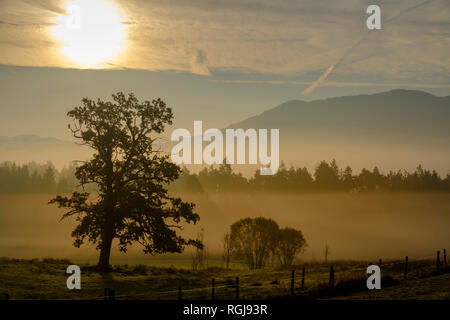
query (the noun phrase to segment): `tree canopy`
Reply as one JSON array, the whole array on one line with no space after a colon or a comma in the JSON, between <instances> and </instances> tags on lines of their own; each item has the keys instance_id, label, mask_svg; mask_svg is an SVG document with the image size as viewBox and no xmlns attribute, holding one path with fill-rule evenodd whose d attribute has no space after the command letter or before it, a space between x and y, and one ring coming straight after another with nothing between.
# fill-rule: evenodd
<instances>
[{"instance_id":1,"label":"tree canopy","mask_svg":"<svg viewBox=\"0 0 450 320\"><path fill-rule=\"evenodd\" d=\"M261 217L253 218L248 218L242 219L231 225L231 249L232 255L235 259L240 260L247 264L251 269L255 269L264 267L267 261L277 244L279 227L277 223L274 220Z\"/></svg>"},{"instance_id":2,"label":"tree canopy","mask_svg":"<svg viewBox=\"0 0 450 320\"><path fill-rule=\"evenodd\" d=\"M242 219L232 224L230 228L230 233L227 232L224 238L226 246L226 251L230 251L233 259L243 262L251 269L257 269L262 268L266 265L269 258L276 258L282 266L289 266L293 264L295 257L307 247L306 241L301 231L288 227L280 229L278 224L271 218L257 217L255 218L248 218Z\"/></svg>"},{"instance_id":3,"label":"tree canopy","mask_svg":"<svg viewBox=\"0 0 450 320\"><path fill-rule=\"evenodd\" d=\"M280 229L278 233L278 242L275 251L275 255L278 259L281 265L285 266L289 266L293 264L295 257L307 247L307 243L304 237L302 232L293 228L287 227L286 228Z\"/></svg>"},{"instance_id":4,"label":"tree canopy","mask_svg":"<svg viewBox=\"0 0 450 320\"><path fill-rule=\"evenodd\" d=\"M169 161L169 155L161 151L157 144L160 135L164 130L166 125L172 124L173 115L171 109L160 99L140 102L132 93L126 95L121 92L112 95L113 101L92 100L84 98L81 105L67 113L72 122L68 127L81 144L89 146L94 152L91 159L82 163L76 168L75 175L82 186L95 184L97 190L96 194L76 191L70 197L58 196L50 201L68 210L62 218L75 216L78 223L72 234L75 239L74 245L79 247L86 241L96 244L100 254L98 266L108 270L112 240L117 238L120 251L126 252L129 245L136 243L142 244L145 253L153 254L168 252L181 252L186 245L202 246L200 241L181 237L175 230L181 229L180 221L196 223L199 219L199 215L193 212L194 203L183 202L181 198L169 196L166 186L178 178L181 170L177 165Z\"/></svg>"},{"instance_id":5,"label":"tree canopy","mask_svg":"<svg viewBox=\"0 0 450 320\"><path fill-rule=\"evenodd\" d=\"M233 172L229 164L223 164L216 167L203 168L198 174L192 173L185 169L177 182L173 185L173 189L179 192L207 191L212 192L236 191L255 192L286 192L309 191L341 191L364 192L380 191L423 192L450 192L450 173L441 178L435 170L424 169L420 164L414 172L409 172L405 170L391 171L383 174L376 166L371 170L363 168L359 174L354 174L352 168L347 166L343 169L339 168L335 160L330 162L322 161L317 165L311 174L306 167L287 167L282 164L275 175L260 175L258 169L253 176L246 178L242 174Z\"/></svg>"}]
</instances>

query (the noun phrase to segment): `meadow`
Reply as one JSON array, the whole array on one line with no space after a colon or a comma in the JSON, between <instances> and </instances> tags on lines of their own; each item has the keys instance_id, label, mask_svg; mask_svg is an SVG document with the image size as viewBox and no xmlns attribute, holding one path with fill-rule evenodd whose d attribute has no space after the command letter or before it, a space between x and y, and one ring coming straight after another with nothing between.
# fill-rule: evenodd
<instances>
[{"instance_id":1,"label":"meadow","mask_svg":"<svg viewBox=\"0 0 450 320\"><path fill-rule=\"evenodd\" d=\"M267 268L258 270L226 269L215 267L194 271L186 268L162 267L143 265L130 265L124 264L113 266L113 271L109 273L100 273L91 265L85 264L81 265L81 290L68 290L66 286L67 275L65 273L67 266L73 263L68 260L61 260L49 258L39 259L18 259L0 258L0 299L31 300L39 299L60 300L101 300L105 298L103 289L108 288L114 290L114 299L119 300L175 300L180 298L179 291L181 286L181 299L214 299L231 300L236 299L236 277L239 277L239 300L295 297L310 299L450 299L450 267L442 267L438 273L432 260L415 260L409 262L407 279L404 278L404 261L387 261L382 268L382 290L368 291L365 285L367 261L331 261L327 263L306 263L288 268ZM333 289L329 288L329 271L332 264L335 271L335 284ZM294 292L291 291L291 282L292 268L296 271L294 281ZM215 282L214 298L212 294L212 281L213 277ZM302 268L305 268L305 281L302 280Z\"/></svg>"},{"instance_id":2,"label":"meadow","mask_svg":"<svg viewBox=\"0 0 450 320\"><path fill-rule=\"evenodd\" d=\"M448 249L450 241L450 194L380 193L357 194L343 193L258 194L189 194L182 196L187 200L195 202L201 218L199 225L185 227L184 234L195 237L202 228L208 255L207 265L200 270L192 270L192 252L188 250L182 254L169 254L157 256L146 256L135 246L126 254L120 254L115 246L111 262L115 270L111 273L99 273L93 269L98 254L92 245L74 248L70 234L74 224L73 220L59 221L62 211L46 204L51 195L0 195L0 258L0 295L7 294L13 299L103 299L104 287L114 288L117 299L178 299L178 285L183 287L183 299L211 299L211 280L215 278L217 299L233 299L235 295L235 278L240 277L240 299L252 299L290 296L291 269L296 269L295 286L296 296L340 299L416 299L449 298L442 289L449 287L450 279L443 269L439 275L435 271L436 250ZM243 265L233 261L230 269L225 269L221 260L222 237L232 223L241 218L257 216L272 217L281 227L289 226L301 229L309 245L289 269L270 264L262 270L250 270ZM384 290L379 293L368 292L365 288L366 268L370 263L377 263L379 258L383 259L382 273ZM82 290L67 290L65 269L72 263L80 265L82 270ZM331 265L335 269L336 289L330 293L327 287ZM404 256L409 256L408 280L404 281ZM301 287L301 271L304 266L306 272L305 285ZM329 246L330 252L327 263L323 253L325 244Z\"/></svg>"}]
</instances>

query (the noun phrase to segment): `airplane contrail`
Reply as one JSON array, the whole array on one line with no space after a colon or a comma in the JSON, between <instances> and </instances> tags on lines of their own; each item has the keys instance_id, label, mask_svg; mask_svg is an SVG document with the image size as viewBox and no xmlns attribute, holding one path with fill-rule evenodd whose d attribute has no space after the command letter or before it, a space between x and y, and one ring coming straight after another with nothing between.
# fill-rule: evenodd
<instances>
[{"instance_id":1,"label":"airplane contrail","mask_svg":"<svg viewBox=\"0 0 450 320\"><path fill-rule=\"evenodd\" d=\"M334 69L335 65L331 65L319 78L306 89L304 90L303 94L309 95L307 94L311 93L317 86L319 86L322 81L326 79L326 78L332 71Z\"/></svg>"},{"instance_id":2,"label":"airplane contrail","mask_svg":"<svg viewBox=\"0 0 450 320\"><path fill-rule=\"evenodd\" d=\"M348 48L335 64L330 65L330 67L314 82L307 88L303 92L303 94L308 95L318 87L328 76L345 58L351 50L358 46L361 42L367 38L369 31L367 28L362 37L358 40L350 47ZM386 20L386 22L390 22L396 19L400 16L405 13L413 10L427 4L431 3L434 0L427 0L416 5L412 6L392 17Z\"/></svg>"}]
</instances>

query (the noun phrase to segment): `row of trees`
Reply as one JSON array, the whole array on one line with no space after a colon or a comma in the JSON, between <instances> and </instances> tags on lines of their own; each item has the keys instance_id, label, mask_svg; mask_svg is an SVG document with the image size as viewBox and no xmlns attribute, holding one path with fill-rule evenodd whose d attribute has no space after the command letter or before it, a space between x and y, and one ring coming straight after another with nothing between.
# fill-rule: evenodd
<instances>
[{"instance_id":1,"label":"row of trees","mask_svg":"<svg viewBox=\"0 0 450 320\"><path fill-rule=\"evenodd\" d=\"M0 164L0 193L4 194L7 193L68 193L78 189L79 184L75 176L76 167L73 165L66 167L58 171L50 161L45 164L40 164L33 162L27 164L21 165L11 162L4 162ZM92 189L93 185L88 187Z\"/></svg>"},{"instance_id":2,"label":"row of trees","mask_svg":"<svg viewBox=\"0 0 450 320\"><path fill-rule=\"evenodd\" d=\"M281 166L277 174L270 176L261 176L257 170L251 178L246 178L242 174L233 172L231 166L226 164L215 167L205 168L197 174L190 173L187 168L183 168L180 178L169 186L171 190L180 192L185 191L193 192L254 191L292 191L325 190L384 191L450 191L450 174L442 179L435 170L430 171L419 165L415 171L411 173L404 170L382 174L376 166L372 170L364 169L358 174L353 174L353 170L348 166L341 170L333 159L330 163L323 161L316 167L312 175L306 167L300 168ZM11 162L2 162L0 166L0 193L67 193L78 189L78 182L75 176L76 165L71 165L58 171L50 161L45 164L30 163L21 166ZM93 185L87 187L93 190Z\"/></svg>"},{"instance_id":3,"label":"row of trees","mask_svg":"<svg viewBox=\"0 0 450 320\"><path fill-rule=\"evenodd\" d=\"M246 178L242 174L233 172L231 165L225 164L215 167L205 168L197 174L191 172L184 166L179 179L169 185L170 190L181 192L187 191L191 192L256 191L300 191L317 190L328 191L337 190L370 191L429 191L446 192L450 191L450 174L443 178L434 170L430 171L419 165L415 171L411 173L404 170L382 174L376 166L372 170L364 169L358 174L354 174L352 169L348 166L342 170L337 166L336 160L330 162L322 161L311 174L306 167L300 168L281 166L277 174L270 176L261 176L257 170L251 178ZM20 165L10 162L2 162L0 166L0 193L68 193L80 189L79 184L75 176L76 166L71 165L58 171L52 163L40 164L33 162L28 164ZM91 191L95 190L94 185L86 186Z\"/></svg>"},{"instance_id":4,"label":"row of trees","mask_svg":"<svg viewBox=\"0 0 450 320\"><path fill-rule=\"evenodd\" d=\"M372 170L362 169L359 174L354 174L352 168L348 166L343 169L339 168L335 160L330 162L322 161L315 167L314 173L310 173L306 167L300 168L292 167L288 168L282 164L278 172L274 175L260 175L258 169L251 178L246 178L242 174L233 172L231 165L225 164L215 167L205 168L197 174L190 173L187 168L183 169L180 179L171 187L177 191L188 191L192 192L205 191L212 192L235 191L268 191L272 192L309 191L315 190L326 191L336 191L340 190L353 191L406 191L429 192L450 192L450 173L444 179L434 170L430 171L419 165L415 171L411 173L405 170L393 171L383 174L376 166Z\"/></svg>"},{"instance_id":5,"label":"row of trees","mask_svg":"<svg viewBox=\"0 0 450 320\"><path fill-rule=\"evenodd\" d=\"M251 269L256 269L263 268L269 260L276 261L283 266L288 266L292 265L297 255L305 250L307 243L301 231L289 227L281 228L274 220L261 217L255 218L246 218L238 221L231 225L230 231L225 234L223 241L223 256L226 268L228 268L231 260L243 262Z\"/></svg>"}]
</instances>

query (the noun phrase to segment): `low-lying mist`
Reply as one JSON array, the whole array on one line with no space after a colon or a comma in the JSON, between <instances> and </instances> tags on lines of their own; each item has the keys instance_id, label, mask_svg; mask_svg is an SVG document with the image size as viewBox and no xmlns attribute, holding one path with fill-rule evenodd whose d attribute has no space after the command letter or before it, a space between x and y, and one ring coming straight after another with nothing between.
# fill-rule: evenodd
<instances>
[{"instance_id":1,"label":"low-lying mist","mask_svg":"<svg viewBox=\"0 0 450 320\"><path fill-rule=\"evenodd\" d=\"M196 237L200 230L204 229L204 241L211 258L220 257L222 246L221 239L231 224L241 218L261 216L273 218L281 227L289 226L302 230L309 245L304 253L298 257L305 260L324 260L324 247L328 245L330 249L329 259L355 259L400 258L405 256L418 257L432 255L436 250L444 248L450 243L450 194L407 193L375 193L357 194L337 193L313 193L279 194L256 193L186 194L182 197L197 204L196 211L202 217L196 226L187 225L182 233L187 236ZM0 195L0 256L19 258L40 258L45 257L68 258L73 261L96 262L97 256L94 245L83 246L78 249L72 246L71 232L75 224L74 219L59 221L64 211L46 204L52 195ZM189 259L191 251L187 249L183 255L175 254L159 256L145 256L139 246L132 247L127 254L119 253L117 247L113 245L112 263L150 263L158 259L169 260L179 258Z\"/></svg>"}]
</instances>

